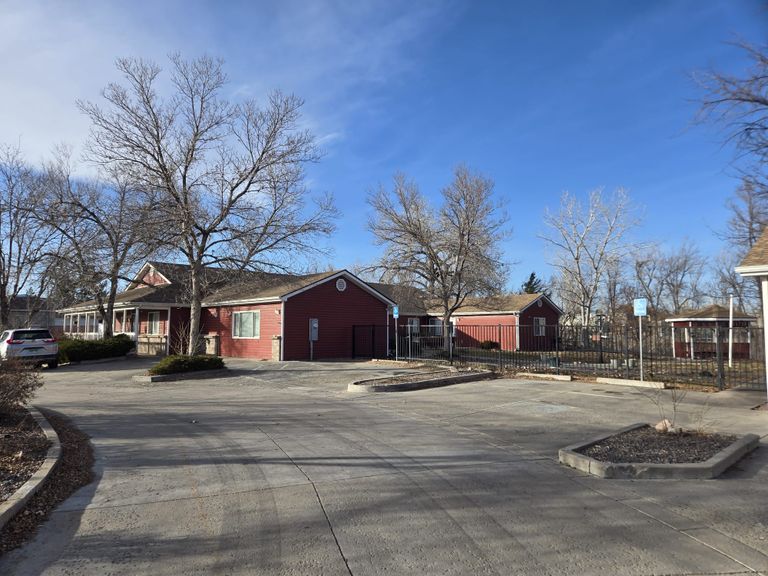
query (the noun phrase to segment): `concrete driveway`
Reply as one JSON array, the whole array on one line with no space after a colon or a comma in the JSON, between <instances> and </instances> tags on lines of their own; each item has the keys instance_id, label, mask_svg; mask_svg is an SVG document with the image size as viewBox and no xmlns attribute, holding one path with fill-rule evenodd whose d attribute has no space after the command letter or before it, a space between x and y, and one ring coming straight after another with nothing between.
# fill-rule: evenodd
<instances>
[{"instance_id":1,"label":"concrete driveway","mask_svg":"<svg viewBox=\"0 0 768 576\"><path fill-rule=\"evenodd\" d=\"M556 463L558 447L638 421L659 419L654 405L633 389L606 385L499 380L407 393L356 395L345 392L348 381L393 372L372 364L230 362L237 374L226 378L143 386L129 379L144 367L128 361L46 372L46 384L37 403L70 416L94 440L98 480L63 503L31 543L0 560L0 574L186 575L195 574L456 574L749 574L768 571L768 452L764 446L718 481L615 481L587 477ZM728 392L715 395L689 393L682 408L682 423L704 420L722 430L768 434L768 413L748 410L763 399L759 393Z\"/></svg>"}]
</instances>

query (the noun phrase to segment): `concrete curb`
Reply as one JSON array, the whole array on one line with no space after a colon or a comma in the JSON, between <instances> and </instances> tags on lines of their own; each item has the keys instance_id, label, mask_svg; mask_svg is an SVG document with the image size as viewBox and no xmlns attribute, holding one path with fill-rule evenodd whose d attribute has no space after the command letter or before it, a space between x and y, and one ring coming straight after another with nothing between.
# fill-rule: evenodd
<instances>
[{"instance_id":1,"label":"concrete curb","mask_svg":"<svg viewBox=\"0 0 768 576\"><path fill-rule=\"evenodd\" d=\"M544 379L560 381L572 381L572 375L563 375L540 373L533 373L521 372L515 374L515 378L526 378Z\"/></svg>"},{"instance_id":2,"label":"concrete curb","mask_svg":"<svg viewBox=\"0 0 768 576\"><path fill-rule=\"evenodd\" d=\"M563 464L598 477L613 479L711 479L718 476L758 446L760 437L754 434L748 434L739 438L733 443L704 462L680 464L618 463L598 461L576 451L592 445L612 436L649 425L644 423L637 423L614 432L596 437L582 443L574 444L559 450L559 461Z\"/></svg>"},{"instance_id":3,"label":"concrete curb","mask_svg":"<svg viewBox=\"0 0 768 576\"><path fill-rule=\"evenodd\" d=\"M662 389L666 388L665 383L656 381L645 381L625 379L602 377L598 377L594 379L598 383L626 386L639 387Z\"/></svg>"},{"instance_id":4,"label":"concrete curb","mask_svg":"<svg viewBox=\"0 0 768 576\"><path fill-rule=\"evenodd\" d=\"M91 365L97 364L108 363L118 361L132 360L137 357L134 355L127 355L121 356L97 359L93 360L73 361L65 363L59 364L59 366L68 366Z\"/></svg>"},{"instance_id":5,"label":"concrete curb","mask_svg":"<svg viewBox=\"0 0 768 576\"><path fill-rule=\"evenodd\" d=\"M495 378L495 374L492 372L475 373L468 374L461 374L445 377L440 377L410 382L382 384L376 384L376 380L387 380L392 378L388 377L356 381L349 384L347 390L349 392L385 392L408 391L425 389L446 386L454 384L477 381Z\"/></svg>"},{"instance_id":6,"label":"concrete curb","mask_svg":"<svg viewBox=\"0 0 768 576\"><path fill-rule=\"evenodd\" d=\"M214 378L232 374L228 368L223 369L205 370L172 374L152 375L134 375L133 380L137 382L144 383L164 382L186 380L190 380Z\"/></svg>"},{"instance_id":7,"label":"concrete curb","mask_svg":"<svg viewBox=\"0 0 768 576\"><path fill-rule=\"evenodd\" d=\"M61 451L60 441L57 434L45 417L35 407L29 406L28 410L51 443L45 459L39 469L15 492L6 500L0 504L0 529L6 525L26 504L29 500L41 487L59 462Z\"/></svg>"}]
</instances>

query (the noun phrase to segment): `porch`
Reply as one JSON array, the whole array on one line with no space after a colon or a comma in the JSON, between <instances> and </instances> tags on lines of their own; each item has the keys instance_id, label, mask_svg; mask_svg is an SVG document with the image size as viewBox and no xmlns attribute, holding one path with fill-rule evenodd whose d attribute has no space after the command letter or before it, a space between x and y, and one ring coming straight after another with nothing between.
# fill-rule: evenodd
<instances>
[{"instance_id":1,"label":"porch","mask_svg":"<svg viewBox=\"0 0 768 576\"><path fill-rule=\"evenodd\" d=\"M136 342L136 350L138 355L147 356L160 356L169 354L171 343L170 330L172 314L170 308L155 308L134 307L114 309L112 319L113 335L126 335ZM104 331L103 322L100 315L95 311L64 313L64 333L66 337L88 340L103 339Z\"/></svg>"}]
</instances>

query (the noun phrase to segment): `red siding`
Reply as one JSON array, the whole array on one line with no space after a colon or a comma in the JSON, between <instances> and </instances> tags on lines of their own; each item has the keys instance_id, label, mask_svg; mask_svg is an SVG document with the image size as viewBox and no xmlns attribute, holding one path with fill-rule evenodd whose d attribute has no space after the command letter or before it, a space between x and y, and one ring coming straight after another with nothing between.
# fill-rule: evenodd
<instances>
[{"instance_id":1,"label":"red siding","mask_svg":"<svg viewBox=\"0 0 768 576\"><path fill-rule=\"evenodd\" d=\"M167 322L168 310L147 310L141 309L139 312L139 334L147 334L149 327L148 316L150 312L159 312L159 335L167 335Z\"/></svg>"},{"instance_id":2,"label":"red siding","mask_svg":"<svg viewBox=\"0 0 768 576\"><path fill-rule=\"evenodd\" d=\"M139 287L143 287L147 285L155 286L168 284L168 281L161 275L156 271L150 268L145 275L141 279L141 283L136 286Z\"/></svg>"},{"instance_id":3,"label":"red siding","mask_svg":"<svg viewBox=\"0 0 768 576\"><path fill-rule=\"evenodd\" d=\"M250 358L266 360L272 359L272 342L273 336L279 336L281 331L281 303L238 306L228 306L207 308L202 311L202 334L218 334L220 339L219 344L221 356ZM260 337L255 339L232 338L232 326L233 312L260 310Z\"/></svg>"},{"instance_id":4,"label":"red siding","mask_svg":"<svg viewBox=\"0 0 768 576\"><path fill-rule=\"evenodd\" d=\"M342 293L337 290L333 279L288 299L285 304L284 333L284 360L308 360L310 356L309 337L309 318L319 319L319 339L314 346L314 359L352 358L353 325L385 325L387 321L387 305L383 302L347 279L347 288Z\"/></svg>"},{"instance_id":5,"label":"red siding","mask_svg":"<svg viewBox=\"0 0 768 576\"><path fill-rule=\"evenodd\" d=\"M519 323L520 325L520 350L533 351L538 350L547 351L556 349L556 340L560 313L543 298L525 310L520 315ZM546 320L545 336L536 336L534 328L534 317L544 317ZM540 301L542 306L537 306Z\"/></svg>"},{"instance_id":6,"label":"red siding","mask_svg":"<svg viewBox=\"0 0 768 576\"><path fill-rule=\"evenodd\" d=\"M189 308L183 308L175 307L171 309L171 315L169 335L169 348L172 354L177 353L186 354L186 343L188 343L189 323L190 313Z\"/></svg>"},{"instance_id":7,"label":"red siding","mask_svg":"<svg viewBox=\"0 0 768 576\"><path fill-rule=\"evenodd\" d=\"M516 333L514 327L517 321L517 317L513 315L478 315L474 316L462 315L451 318L455 325L456 345L462 347L477 347L482 341L489 341L500 342L502 350L515 350L516 340ZM501 324L501 330L498 329Z\"/></svg>"}]
</instances>

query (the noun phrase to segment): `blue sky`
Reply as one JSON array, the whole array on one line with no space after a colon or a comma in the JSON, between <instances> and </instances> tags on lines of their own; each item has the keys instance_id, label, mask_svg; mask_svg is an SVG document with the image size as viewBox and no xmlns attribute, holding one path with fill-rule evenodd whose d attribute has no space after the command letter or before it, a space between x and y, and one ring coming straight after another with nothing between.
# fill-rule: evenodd
<instances>
[{"instance_id":1,"label":"blue sky","mask_svg":"<svg viewBox=\"0 0 768 576\"><path fill-rule=\"evenodd\" d=\"M531 270L548 277L541 219L545 208L556 210L563 190L582 196L597 187L626 187L644 215L635 238L675 245L687 237L711 256L722 248L712 231L721 229L727 216L723 204L735 187L732 150L722 146L723 134L717 126L693 124L701 91L689 74L709 67L738 74L748 64L742 51L727 43L740 39L768 43L768 4L762 1L402 2L285 1L281 2L0 2L0 64L4 88L0 93L0 141L20 141L32 162L43 158L54 144L65 141L78 148L89 128L74 106L75 98L97 99L100 88L115 77L114 58L137 55L162 61L171 50L191 57L206 53L226 59L231 97L259 97L276 87L306 99L305 120L327 152L320 163L309 168L309 183L314 191L333 193L342 212L329 262L340 268L373 260L377 252L366 229L366 193L379 184L388 185L395 170L404 171L435 197L461 161L495 179L497 195L510 214L513 233L505 247L508 259L516 261L509 284L516 288Z\"/></svg>"}]
</instances>

